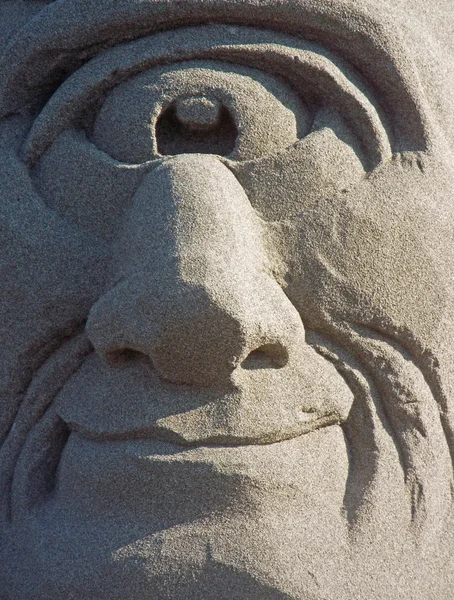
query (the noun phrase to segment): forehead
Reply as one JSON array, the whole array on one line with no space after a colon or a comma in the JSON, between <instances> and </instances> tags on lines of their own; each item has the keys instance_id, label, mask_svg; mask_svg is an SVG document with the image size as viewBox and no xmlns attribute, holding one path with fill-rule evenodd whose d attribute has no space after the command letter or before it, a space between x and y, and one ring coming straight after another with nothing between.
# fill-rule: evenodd
<instances>
[{"instance_id":1,"label":"forehead","mask_svg":"<svg viewBox=\"0 0 454 600\"><path fill-rule=\"evenodd\" d=\"M379 22L417 31L418 37L430 35L434 39L441 40L449 46L454 47L454 13L451 0L440 0L430 5L424 0L263 0L259 3L253 0L189 0L183 4L178 0L166 0L159 2L155 0L129 0L130 5L149 5L152 13L159 3L162 9L171 11L176 7L181 14L183 20L194 21L190 14L192 6L197 13L201 5L205 5L205 16L218 20L220 6L226 20L252 21L261 19L260 12L278 8L276 24L283 18L284 22L289 15L303 11L328 15L347 15L349 21L355 20L355 15L371 16ZM6 43L8 37L13 35L16 30L22 27L38 13L58 12L65 13L64 19L67 23L69 18L77 18L81 27L91 28L93 16L97 11L84 0L63 0L57 3L61 6L55 11L56 0L42 0L25 4L18 0L0 5L1 29L3 33L0 48ZM127 2L117 2L107 10L127 16L124 6ZM100 7L107 2L101 0L96 3ZM290 18L288 25L292 27L296 24ZM81 10L86 15L80 19ZM190 11L185 15L186 10Z\"/></svg>"},{"instance_id":2,"label":"forehead","mask_svg":"<svg viewBox=\"0 0 454 600\"><path fill-rule=\"evenodd\" d=\"M453 60L451 56L454 51L454 13L452 0L441 0L430 4L423 0L374 0L373 6L378 18L389 19L404 34L405 42L416 56L424 56L427 52L427 47L431 45L442 46L444 51L440 57L443 63ZM354 0L359 5L360 0Z\"/></svg>"},{"instance_id":3,"label":"forehead","mask_svg":"<svg viewBox=\"0 0 454 600\"><path fill-rule=\"evenodd\" d=\"M417 30L420 35L428 35L454 49L454 42L453 38L454 28L454 14L452 0L439 0L434 3L428 3L424 0L388 0L376 0L375 4L378 10L382 11L384 14L394 12L400 15L402 26L406 24L413 29Z\"/></svg>"},{"instance_id":4,"label":"forehead","mask_svg":"<svg viewBox=\"0 0 454 600\"><path fill-rule=\"evenodd\" d=\"M135 32L142 34L158 29L181 26L186 24L223 22L263 26L314 39L335 49L342 49L351 54L358 53L360 45L393 46L402 29L407 42L417 54L424 51L421 39L449 40L453 46L451 33L454 28L453 10L442 0L430 9L420 0L297 0L192 0L182 3L178 0L121 0L115 3L104 0L94 3L84 0L62 0L58 2L34 2L30 11L29 26L25 35L27 48L25 55L36 52L36 46L57 46L61 49L75 50L77 46L84 49L92 42L110 45L116 40L132 38ZM24 26L27 21L25 14L15 16L0 7L0 15L3 21L10 21L11 40L15 37L13 30Z\"/></svg>"}]
</instances>

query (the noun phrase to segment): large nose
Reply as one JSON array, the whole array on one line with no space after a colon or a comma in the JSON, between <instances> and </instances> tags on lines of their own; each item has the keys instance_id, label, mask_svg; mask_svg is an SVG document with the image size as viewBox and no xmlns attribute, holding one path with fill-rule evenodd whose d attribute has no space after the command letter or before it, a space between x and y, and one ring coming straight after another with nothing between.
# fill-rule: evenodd
<instances>
[{"instance_id":1,"label":"large nose","mask_svg":"<svg viewBox=\"0 0 454 600\"><path fill-rule=\"evenodd\" d=\"M97 352L112 363L140 353L150 358L162 377L174 383L217 386L226 382L239 365L252 368L278 368L284 365L293 345L301 342L304 330L298 314L272 275L272 268L263 240L261 220L251 206L243 189L229 169L216 157L209 155L182 155L166 159L145 178L133 199L117 249L115 266L119 282L92 307L87 324L87 332Z\"/></svg>"}]
</instances>

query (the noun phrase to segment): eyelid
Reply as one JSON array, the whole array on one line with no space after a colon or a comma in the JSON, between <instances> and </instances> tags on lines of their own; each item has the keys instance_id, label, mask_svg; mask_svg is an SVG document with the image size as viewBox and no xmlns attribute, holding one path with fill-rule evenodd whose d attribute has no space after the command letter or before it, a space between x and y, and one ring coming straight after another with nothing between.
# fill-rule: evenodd
<instances>
[{"instance_id":1,"label":"eyelid","mask_svg":"<svg viewBox=\"0 0 454 600\"><path fill-rule=\"evenodd\" d=\"M304 93L321 97L336 103L340 111L345 113L362 142L370 158L370 167L374 167L390 157L392 153L388 134L374 105L360 88L355 78L345 65L337 66L333 57L316 45L270 31L247 28L247 44L241 35L239 43L232 39L231 27L219 26L206 31L202 29L196 38L192 27L170 32L165 32L114 47L96 56L69 77L55 92L36 119L25 144L25 155L30 164L35 163L50 145L55 137L71 125L84 108L119 83L140 72L163 63L176 62L193 59L216 59L261 68L266 64L268 73L285 76L294 87L298 87L304 100ZM218 43L213 42L213 30L218 32Z\"/></svg>"},{"instance_id":2,"label":"eyelid","mask_svg":"<svg viewBox=\"0 0 454 600\"><path fill-rule=\"evenodd\" d=\"M213 147L210 151L202 145L199 151L227 155L236 160L245 160L274 153L304 137L310 132L313 119L312 111L308 110L295 92L280 80L256 69L219 61L195 60L181 63L165 65L148 70L120 85L110 92L96 118L89 138L101 149L120 161L139 163L160 155L157 126L162 115L174 105L176 99L187 96L202 96L214 99L226 110L234 125L233 143L226 153ZM185 152L181 148L175 147L175 153Z\"/></svg>"}]
</instances>

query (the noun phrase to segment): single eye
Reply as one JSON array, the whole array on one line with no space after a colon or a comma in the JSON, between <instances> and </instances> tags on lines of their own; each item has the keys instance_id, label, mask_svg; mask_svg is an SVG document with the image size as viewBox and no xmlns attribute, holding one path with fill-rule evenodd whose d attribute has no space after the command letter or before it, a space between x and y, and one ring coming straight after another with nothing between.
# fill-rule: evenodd
<instances>
[{"instance_id":1,"label":"single eye","mask_svg":"<svg viewBox=\"0 0 454 600\"><path fill-rule=\"evenodd\" d=\"M272 154L292 144L309 133L312 119L309 111L294 91L278 79L255 69L218 61L199 61L195 60L151 69L116 87L108 95L94 123L91 137L97 147L122 162L139 164L164 155L186 153L203 153L216 154L236 160L247 160Z\"/></svg>"}]
</instances>

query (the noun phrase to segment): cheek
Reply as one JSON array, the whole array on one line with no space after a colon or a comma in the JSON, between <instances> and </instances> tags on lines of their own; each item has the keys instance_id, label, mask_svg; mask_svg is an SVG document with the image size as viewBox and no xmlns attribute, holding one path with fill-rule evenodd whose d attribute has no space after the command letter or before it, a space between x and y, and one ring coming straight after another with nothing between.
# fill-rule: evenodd
<instances>
[{"instance_id":1,"label":"cheek","mask_svg":"<svg viewBox=\"0 0 454 600\"><path fill-rule=\"evenodd\" d=\"M134 193L144 177L145 167L138 165L125 165L115 161L89 143L84 135L75 131L67 131L60 135L35 168L33 174L34 180L47 205L72 223L108 242L116 238L120 229L125 210L129 205Z\"/></svg>"},{"instance_id":2,"label":"cheek","mask_svg":"<svg viewBox=\"0 0 454 600\"><path fill-rule=\"evenodd\" d=\"M353 148L355 142L347 143L339 138L333 129L327 127L314 132L293 146L278 154L255 161L240 163L231 163L232 170L245 191L254 209L267 221L286 221L297 218L307 208L311 209L324 198L332 198L341 190L347 188L361 180L366 175L361 161Z\"/></svg>"},{"instance_id":3,"label":"cheek","mask_svg":"<svg viewBox=\"0 0 454 600\"><path fill-rule=\"evenodd\" d=\"M107 245L87 231L77 228L48 207L37 191L29 172L14 153L5 154L2 167L4 177L0 178L0 201L1 244L0 271L2 282L0 293L0 319L14 347L20 347L21 352L24 345L36 343L40 345L59 331L67 330L71 324L84 319L93 303L102 293L106 275L105 268L108 263L110 253ZM5 335L3 350L8 344Z\"/></svg>"},{"instance_id":4,"label":"cheek","mask_svg":"<svg viewBox=\"0 0 454 600\"><path fill-rule=\"evenodd\" d=\"M288 270L286 277L287 294L298 308L309 326L322 327L330 320L353 322L391 331L401 329L412 332L416 336L428 340L438 328L446 303L446 288L452 269L447 254L449 245L442 232L443 220L433 198L435 188L440 195L439 202L443 201L437 180L413 171L405 171L393 165L366 179L350 191L319 201L288 223L275 226L278 242Z\"/></svg>"}]
</instances>

